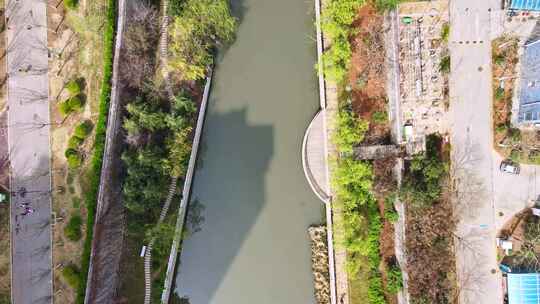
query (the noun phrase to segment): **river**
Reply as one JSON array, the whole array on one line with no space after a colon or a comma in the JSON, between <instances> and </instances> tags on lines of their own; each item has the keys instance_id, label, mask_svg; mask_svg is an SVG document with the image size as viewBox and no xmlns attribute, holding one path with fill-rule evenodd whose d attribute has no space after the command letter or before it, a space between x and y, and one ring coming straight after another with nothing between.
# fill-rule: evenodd
<instances>
[{"instance_id":1,"label":"river","mask_svg":"<svg viewBox=\"0 0 540 304\"><path fill-rule=\"evenodd\" d=\"M312 192L303 174L301 162L301 145L305 130L319 106L315 70L316 55L313 10L313 2L308 0L233 0L233 11L240 21L236 41L218 58L193 189L189 218L197 214L203 218L198 230L184 240L176 282L177 295L189 298L189 304L314 304L309 241L307 231L309 224L320 223L323 218L323 205Z\"/></svg>"}]
</instances>

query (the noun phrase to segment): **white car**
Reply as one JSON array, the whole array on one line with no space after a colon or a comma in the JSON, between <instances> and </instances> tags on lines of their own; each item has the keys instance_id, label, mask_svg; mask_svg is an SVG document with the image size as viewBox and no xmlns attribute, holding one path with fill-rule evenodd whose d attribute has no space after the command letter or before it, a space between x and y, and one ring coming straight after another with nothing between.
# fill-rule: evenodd
<instances>
[{"instance_id":1,"label":"white car","mask_svg":"<svg viewBox=\"0 0 540 304\"><path fill-rule=\"evenodd\" d=\"M509 160L505 160L501 162L500 167L500 171L505 173L514 174L518 175L520 173L520 169L519 164L512 162L514 161Z\"/></svg>"}]
</instances>

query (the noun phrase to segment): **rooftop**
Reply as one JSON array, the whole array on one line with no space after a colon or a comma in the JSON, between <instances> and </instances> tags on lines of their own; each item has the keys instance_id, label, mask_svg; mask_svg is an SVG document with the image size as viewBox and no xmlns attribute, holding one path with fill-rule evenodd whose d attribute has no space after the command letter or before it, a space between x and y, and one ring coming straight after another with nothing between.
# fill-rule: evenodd
<instances>
[{"instance_id":1,"label":"rooftop","mask_svg":"<svg viewBox=\"0 0 540 304\"><path fill-rule=\"evenodd\" d=\"M540 0L512 0L510 5L509 7L510 9L521 10L531 10L540 11Z\"/></svg>"},{"instance_id":2,"label":"rooftop","mask_svg":"<svg viewBox=\"0 0 540 304\"><path fill-rule=\"evenodd\" d=\"M536 304L540 303L540 273L508 273L507 282L508 280L508 304Z\"/></svg>"},{"instance_id":3,"label":"rooftop","mask_svg":"<svg viewBox=\"0 0 540 304\"><path fill-rule=\"evenodd\" d=\"M521 59L521 75L519 101L519 111L518 122L540 122L540 39L529 43L524 46L524 52Z\"/></svg>"}]
</instances>

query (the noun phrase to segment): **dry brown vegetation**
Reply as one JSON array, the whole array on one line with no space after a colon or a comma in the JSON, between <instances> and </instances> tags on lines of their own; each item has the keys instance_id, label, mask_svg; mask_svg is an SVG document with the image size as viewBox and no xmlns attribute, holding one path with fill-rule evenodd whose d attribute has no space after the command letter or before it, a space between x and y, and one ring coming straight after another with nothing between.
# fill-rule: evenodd
<instances>
[{"instance_id":1,"label":"dry brown vegetation","mask_svg":"<svg viewBox=\"0 0 540 304\"><path fill-rule=\"evenodd\" d=\"M448 171L444 169L436 180L431 182L438 184L437 194L426 199L424 193L414 194L423 188L419 187L415 190L408 190L409 194L404 196L406 204L406 239L405 243L407 254L407 270L409 277L409 291L411 298L421 303L456 303L455 256L453 241L456 224L453 207L450 200L449 176ZM443 167L449 160L449 145L436 140L431 144L428 138L428 148L424 170L432 173L438 170L439 165L433 165L436 159ZM409 184L414 189L414 184L425 183L426 175L419 177L417 171L413 173L409 167L405 172L405 187ZM422 202L420 198L424 198Z\"/></svg>"},{"instance_id":2,"label":"dry brown vegetation","mask_svg":"<svg viewBox=\"0 0 540 304\"><path fill-rule=\"evenodd\" d=\"M358 16L353 25L358 32L352 39L352 45L353 51L351 59L351 68L349 74L349 79L350 87L345 89L350 91L353 110L363 119L370 122L369 128L365 136L364 144L371 144L385 142L389 141L389 126L387 122L387 113L386 107L387 101L385 87L386 80L385 65L385 59L383 15L370 4L366 4L359 9ZM372 119L378 115L384 119Z\"/></svg>"},{"instance_id":3,"label":"dry brown vegetation","mask_svg":"<svg viewBox=\"0 0 540 304\"><path fill-rule=\"evenodd\" d=\"M516 65L518 61L517 55L518 47L518 39L510 37L504 36L494 40L492 43L492 54L493 68L492 75L493 79L492 83L493 87L493 128L495 132L494 136L495 146L502 154L506 153L498 144L508 137L508 128L510 128L510 120L512 104L513 86ZM509 79L501 80L504 77L510 77ZM504 88L501 88L501 83L504 83Z\"/></svg>"}]
</instances>

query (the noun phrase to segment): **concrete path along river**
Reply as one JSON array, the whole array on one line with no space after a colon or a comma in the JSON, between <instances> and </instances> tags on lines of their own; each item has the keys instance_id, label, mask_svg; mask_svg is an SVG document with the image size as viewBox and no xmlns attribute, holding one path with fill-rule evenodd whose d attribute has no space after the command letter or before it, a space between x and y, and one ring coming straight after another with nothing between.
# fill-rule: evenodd
<instances>
[{"instance_id":1,"label":"concrete path along river","mask_svg":"<svg viewBox=\"0 0 540 304\"><path fill-rule=\"evenodd\" d=\"M300 0L234 0L233 8L240 21L236 40L218 60L198 164L193 187L192 201L188 214L187 228L194 231L190 224L195 217L204 218L199 230L184 240L177 278L177 294L189 298L191 304L281 304L314 303L309 244L307 229L310 224L320 223L324 216L323 205L310 189L302 171L301 148L304 132L319 107L316 73L314 66L316 61L314 31L313 2Z\"/></svg>"}]
</instances>

